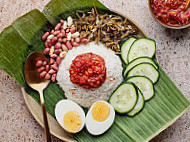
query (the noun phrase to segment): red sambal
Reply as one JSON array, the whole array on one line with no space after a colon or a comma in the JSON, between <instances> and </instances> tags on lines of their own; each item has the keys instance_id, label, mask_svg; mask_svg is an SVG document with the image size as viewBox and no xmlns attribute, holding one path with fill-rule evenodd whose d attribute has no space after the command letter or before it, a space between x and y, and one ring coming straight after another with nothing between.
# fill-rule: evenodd
<instances>
[{"instance_id":1,"label":"red sambal","mask_svg":"<svg viewBox=\"0 0 190 142\"><path fill-rule=\"evenodd\" d=\"M189 23L190 21L190 6L189 6L187 1L185 0L152 0L151 2L151 6L153 10L153 12L158 19L162 22L168 25L172 25L176 26L181 25L185 25Z\"/></svg>"},{"instance_id":2,"label":"red sambal","mask_svg":"<svg viewBox=\"0 0 190 142\"><path fill-rule=\"evenodd\" d=\"M93 53L85 53L80 55L79 55L73 60L69 70L71 82L80 86L87 89L93 88L97 88L103 84L106 78L106 68L104 59L100 56Z\"/></svg>"}]
</instances>

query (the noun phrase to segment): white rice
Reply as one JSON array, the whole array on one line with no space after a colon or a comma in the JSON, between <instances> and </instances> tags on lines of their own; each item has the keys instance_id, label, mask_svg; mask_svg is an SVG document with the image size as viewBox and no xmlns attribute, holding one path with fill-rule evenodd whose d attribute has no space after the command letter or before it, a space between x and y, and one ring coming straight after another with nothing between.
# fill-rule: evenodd
<instances>
[{"instance_id":1,"label":"white rice","mask_svg":"<svg viewBox=\"0 0 190 142\"><path fill-rule=\"evenodd\" d=\"M115 56L115 52L110 49L106 48L103 44L96 45L95 42L91 42L85 45L81 45L70 50L62 61L59 67L59 70L57 76L57 80L59 85L64 91L67 98L68 99L73 101L84 107L90 107L92 103L98 100L103 100L107 101L113 92L123 80L122 75L122 64L120 59L116 54ZM77 56L83 53L88 53L90 52L94 53L98 55L99 55L104 58L107 70L107 78L103 84L98 88L88 89L83 88L71 82L70 79L69 69L72 62L76 57Z\"/></svg>"}]
</instances>

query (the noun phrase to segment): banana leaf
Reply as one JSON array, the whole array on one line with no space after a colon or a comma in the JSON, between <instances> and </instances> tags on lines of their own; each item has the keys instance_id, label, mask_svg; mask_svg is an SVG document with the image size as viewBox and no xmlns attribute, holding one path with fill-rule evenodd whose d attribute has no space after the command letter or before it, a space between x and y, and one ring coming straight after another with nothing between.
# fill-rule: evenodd
<instances>
[{"instance_id":1,"label":"banana leaf","mask_svg":"<svg viewBox=\"0 0 190 142\"><path fill-rule=\"evenodd\" d=\"M81 9L85 11L89 11L93 6L93 2L101 13L105 12L109 12L109 9L96 0L91 1L87 0L52 0L47 4L42 12L36 9L31 11L23 16L19 18L10 26L3 30L0 36L0 67L13 77L25 90L29 94L39 103L39 96L36 91L32 90L26 83L24 78L23 69L24 63L27 57L31 52L36 51L42 52L44 48L44 43L41 39L42 35L53 27L58 22L60 18L65 19L69 16L75 17L75 11ZM159 67L160 78L158 82L155 86L155 94L154 98L149 101L145 103L143 110L137 115L133 117L129 117L125 115L116 114L115 122L109 130L105 133L97 137L95 137L89 134L86 129L83 130L77 134L73 135L76 140L83 142L90 141L94 142L95 141L99 142L106 141L122 141L135 141L139 142L143 141L147 141L154 137L170 125L184 113L189 107L190 103L174 84L161 67ZM63 90L55 83L50 83L50 84L45 91L45 103L47 111L51 115L55 118L54 111L55 104L60 100L65 98Z\"/></svg>"}]
</instances>

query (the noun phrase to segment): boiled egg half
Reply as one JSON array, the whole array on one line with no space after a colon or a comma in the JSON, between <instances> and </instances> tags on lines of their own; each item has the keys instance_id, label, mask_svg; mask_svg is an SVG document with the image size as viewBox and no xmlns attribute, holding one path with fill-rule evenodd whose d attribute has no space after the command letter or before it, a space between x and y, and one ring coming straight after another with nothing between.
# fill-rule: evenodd
<instances>
[{"instance_id":1,"label":"boiled egg half","mask_svg":"<svg viewBox=\"0 0 190 142\"><path fill-rule=\"evenodd\" d=\"M79 105L74 102L70 100L61 100L56 104L55 111L55 116L58 122L67 132L72 133L76 133L83 129L85 122L85 114L83 110Z\"/></svg>"},{"instance_id":2,"label":"boiled egg half","mask_svg":"<svg viewBox=\"0 0 190 142\"><path fill-rule=\"evenodd\" d=\"M86 119L86 127L89 133L93 135L99 135L103 133L109 129L113 123L114 121L115 116L115 112L113 108L108 102L104 101L98 101L94 103L93 104L90 108L87 114Z\"/></svg>"}]
</instances>

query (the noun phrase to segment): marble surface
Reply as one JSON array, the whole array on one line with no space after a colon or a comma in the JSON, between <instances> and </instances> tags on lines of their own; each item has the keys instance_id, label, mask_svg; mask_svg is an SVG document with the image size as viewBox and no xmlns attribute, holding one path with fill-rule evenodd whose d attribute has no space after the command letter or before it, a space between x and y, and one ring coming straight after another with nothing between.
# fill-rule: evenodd
<instances>
[{"instance_id":1,"label":"marble surface","mask_svg":"<svg viewBox=\"0 0 190 142\"><path fill-rule=\"evenodd\" d=\"M113 9L123 13L137 22L150 37L156 40L157 44L157 53L159 58L160 64L187 98L190 100L190 32L190 28L185 29L181 30L170 30L163 27L156 22L149 13L147 1L143 0L137 0L133 1L129 0L101 0L106 6ZM0 69L0 142L44 142L44 134L43 130L40 126L34 119L31 115L26 106L18 84L6 73ZM9 25L16 19L20 16L31 10L35 8L42 10L45 5L50 1L48 0L0 0L0 32ZM153 139L152 142L190 142L190 109L185 114L172 125ZM54 137L53 138L53 142L60 142L62 141Z\"/></svg>"}]
</instances>

